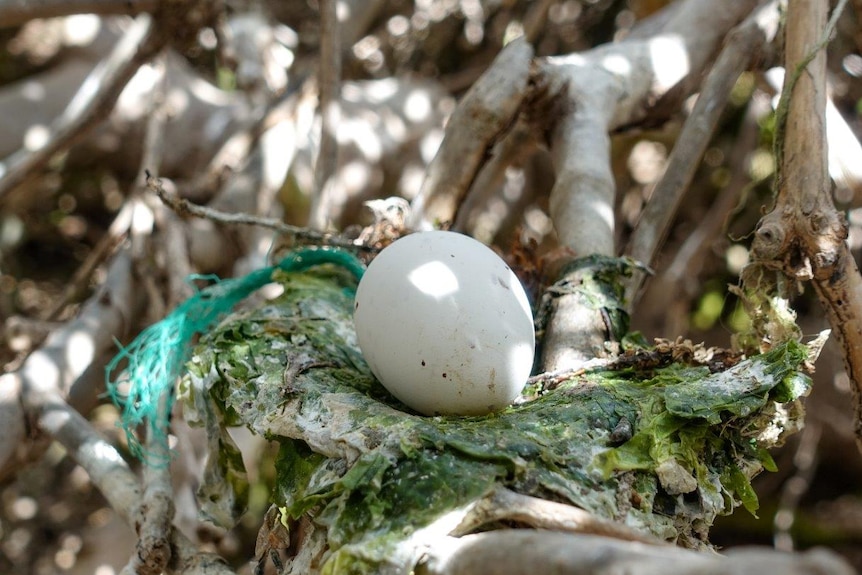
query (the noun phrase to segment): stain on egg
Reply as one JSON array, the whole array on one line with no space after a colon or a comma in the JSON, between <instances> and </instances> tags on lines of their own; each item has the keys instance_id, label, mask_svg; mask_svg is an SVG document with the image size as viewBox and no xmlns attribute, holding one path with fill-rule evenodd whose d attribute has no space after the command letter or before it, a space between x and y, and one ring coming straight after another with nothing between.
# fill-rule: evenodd
<instances>
[{"instance_id":1,"label":"stain on egg","mask_svg":"<svg viewBox=\"0 0 862 575\"><path fill-rule=\"evenodd\" d=\"M381 252L370 264L357 289L354 317L359 346L371 370L388 391L406 405L423 414L480 415L505 408L519 395L532 369L535 341L532 315L527 297L517 277L499 256L486 246L467 236L453 232L433 231L412 234L396 241Z\"/></svg>"}]
</instances>

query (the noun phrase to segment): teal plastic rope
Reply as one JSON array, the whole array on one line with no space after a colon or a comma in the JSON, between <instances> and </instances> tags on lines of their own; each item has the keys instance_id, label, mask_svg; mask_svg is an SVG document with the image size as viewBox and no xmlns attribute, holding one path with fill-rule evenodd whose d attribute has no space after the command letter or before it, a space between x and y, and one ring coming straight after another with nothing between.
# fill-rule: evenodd
<instances>
[{"instance_id":1,"label":"teal plastic rope","mask_svg":"<svg viewBox=\"0 0 862 575\"><path fill-rule=\"evenodd\" d=\"M333 247L319 247L296 250L275 265L255 271L243 277L221 281L200 291L181 304L163 320L146 328L132 343L122 348L106 367L107 394L122 411L121 425L125 432L129 447L133 454L147 462L147 454L134 432L141 425L147 422L157 441L167 442L169 419L174 397L170 392L188 359L194 336L204 332L238 303L271 281L274 271L298 272L322 264L336 264L350 271L359 280L364 272L364 265L350 252ZM127 368L114 378L114 374L125 359ZM167 392L167 400L159 407L159 398ZM121 391L121 387L128 387L126 392Z\"/></svg>"}]
</instances>

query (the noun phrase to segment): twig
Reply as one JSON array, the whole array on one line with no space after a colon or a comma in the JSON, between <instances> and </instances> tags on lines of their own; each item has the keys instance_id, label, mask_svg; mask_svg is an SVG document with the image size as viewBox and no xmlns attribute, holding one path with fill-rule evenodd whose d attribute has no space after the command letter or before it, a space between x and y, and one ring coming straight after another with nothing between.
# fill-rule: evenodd
<instances>
[{"instance_id":1,"label":"twig","mask_svg":"<svg viewBox=\"0 0 862 575\"><path fill-rule=\"evenodd\" d=\"M159 179L149 175L147 179L147 186L169 207L181 216L190 215L196 217L208 219L217 223L236 225L248 225L257 226L269 229L301 241L364 251L373 252L374 248L362 245L337 235L286 224L280 220L240 213L227 213L203 206L196 205L184 199L168 193Z\"/></svg>"},{"instance_id":2,"label":"twig","mask_svg":"<svg viewBox=\"0 0 862 575\"><path fill-rule=\"evenodd\" d=\"M127 14L134 15L143 12L151 12L159 5L158 0L0 0L0 28L18 26L34 19L68 16L78 14L121 15Z\"/></svg>"},{"instance_id":3,"label":"twig","mask_svg":"<svg viewBox=\"0 0 862 575\"><path fill-rule=\"evenodd\" d=\"M503 49L491 65L461 100L449 120L441 146L428 168L420 192L413 202L410 228L427 229L454 221L458 207L473 183L490 149L505 132L511 128L526 95L533 49L523 38L512 42Z\"/></svg>"},{"instance_id":4,"label":"twig","mask_svg":"<svg viewBox=\"0 0 862 575\"><path fill-rule=\"evenodd\" d=\"M137 18L132 26L107 58L98 65L84 82L61 116L57 120L50 137L43 147L33 150L21 149L0 163L0 199L24 182L35 172L45 166L54 155L70 146L83 137L109 114L123 89L141 65L155 55L167 43L167 36L149 15L143 14Z\"/></svg>"},{"instance_id":5,"label":"twig","mask_svg":"<svg viewBox=\"0 0 862 575\"><path fill-rule=\"evenodd\" d=\"M493 198L500 196L500 191L506 180L507 169L512 166L522 166L526 158L536 150L537 142L527 122L518 121L494 148L494 154L483 166L471 186L463 201L457 208L453 229L457 231L466 230L475 237L479 237L477 233L479 216L486 211ZM478 238L490 243L501 228L504 219L512 220L523 217L523 206L533 198L525 189L515 200L504 200L506 209L505 214L496 218L497 224L490 232L491 238Z\"/></svg>"},{"instance_id":6,"label":"twig","mask_svg":"<svg viewBox=\"0 0 862 575\"><path fill-rule=\"evenodd\" d=\"M733 144L733 149L728 158L728 165L732 167L733 176L712 203L708 212L685 239L663 271L650 280L643 294L635 293L627 304L630 309L637 309L641 319L649 323L654 319L664 328L658 332L672 334L681 333L688 329L691 301L699 287L699 278L710 251L723 244L728 224L735 210L744 204L749 193L758 182L753 182L743 166L750 152L754 149L760 134L759 120L772 110L765 94L755 94L750 101L738 135Z\"/></svg>"},{"instance_id":7,"label":"twig","mask_svg":"<svg viewBox=\"0 0 862 575\"><path fill-rule=\"evenodd\" d=\"M693 110L687 119L669 157L667 169L655 188L632 234L627 252L630 257L649 266L653 265L665 239L681 202L692 181L704 153L711 140L738 77L745 71L752 59L761 54L765 45L773 39L778 30L779 18L777 2L772 2L755 12L729 33L720 55L705 80ZM630 313L634 309L638 294L647 274L635 269L626 283L626 306Z\"/></svg>"},{"instance_id":8,"label":"twig","mask_svg":"<svg viewBox=\"0 0 862 575\"><path fill-rule=\"evenodd\" d=\"M164 438L157 436L152 426L147 426L147 453L155 464L145 466L143 472L144 492L142 502L143 513L138 528L138 539L135 552L122 572L140 575L158 575L165 570L172 556L170 542L171 524L175 513L170 471L170 451ZM159 252L161 262L167 269L168 285L167 308L173 308L188 295L183 279L189 275L188 259L185 238L178 218L163 205L159 204L153 210L164 234L164 242L153 243L153 248ZM166 114L164 102L167 89L166 54L164 49L152 63L157 76L151 96L141 165L158 169L162 160ZM167 410L169 390L159 398L159 414ZM146 178L146 168L141 168L139 178Z\"/></svg>"},{"instance_id":9,"label":"twig","mask_svg":"<svg viewBox=\"0 0 862 575\"><path fill-rule=\"evenodd\" d=\"M321 121L319 149L315 167L315 186L309 219L309 226L317 231L326 229L331 206L337 200L336 195L335 183L338 166L338 145L336 132L340 119L341 50L336 0L320 0L321 31L318 82L319 106L319 114Z\"/></svg>"},{"instance_id":10,"label":"twig","mask_svg":"<svg viewBox=\"0 0 862 575\"><path fill-rule=\"evenodd\" d=\"M167 443L155 433L152 426L147 426L147 454L156 464L144 466L143 476L144 490L142 502L143 510L135 553L127 566L128 570L139 575L158 575L165 570L172 556L170 541L172 529L172 521L175 512L169 462L171 457ZM160 412L164 412L170 389L160 397Z\"/></svg>"}]
</instances>

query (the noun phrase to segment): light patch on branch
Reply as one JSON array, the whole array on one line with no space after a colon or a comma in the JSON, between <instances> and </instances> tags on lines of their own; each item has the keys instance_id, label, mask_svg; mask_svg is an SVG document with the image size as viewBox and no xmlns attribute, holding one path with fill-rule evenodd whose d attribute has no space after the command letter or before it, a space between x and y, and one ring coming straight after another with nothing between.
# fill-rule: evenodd
<instances>
[{"instance_id":1,"label":"light patch on branch","mask_svg":"<svg viewBox=\"0 0 862 575\"><path fill-rule=\"evenodd\" d=\"M461 100L449 120L443 141L435 157L429 166L421 189L412 206L411 228L429 229L454 222L458 208L496 141L512 126L526 93L533 47L522 39L518 39L506 46L486 71Z\"/></svg>"}]
</instances>

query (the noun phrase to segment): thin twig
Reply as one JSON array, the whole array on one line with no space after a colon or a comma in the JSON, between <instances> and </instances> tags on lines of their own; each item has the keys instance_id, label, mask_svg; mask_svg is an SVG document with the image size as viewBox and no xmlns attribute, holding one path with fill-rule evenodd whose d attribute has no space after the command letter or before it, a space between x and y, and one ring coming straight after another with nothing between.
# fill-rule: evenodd
<instances>
[{"instance_id":1,"label":"thin twig","mask_svg":"<svg viewBox=\"0 0 862 575\"><path fill-rule=\"evenodd\" d=\"M369 252L375 252L375 248L363 245L335 234L321 232L287 224L278 219L262 217L241 213L228 213L195 204L169 193L165 190L161 180L150 175L147 179L147 187L156 194L169 207L181 216L191 216L208 219L217 223L233 225L249 225L267 228L300 241Z\"/></svg>"},{"instance_id":2,"label":"thin twig","mask_svg":"<svg viewBox=\"0 0 862 575\"><path fill-rule=\"evenodd\" d=\"M341 52L336 0L320 0L321 34L318 82L319 102L319 114L321 121L319 149L315 167L315 186L309 219L309 225L312 229L323 230L327 228L331 205L337 200L335 184L338 167L338 145L336 132L340 119Z\"/></svg>"},{"instance_id":3,"label":"thin twig","mask_svg":"<svg viewBox=\"0 0 862 575\"><path fill-rule=\"evenodd\" d=\"M0 199L46 165L54 155L66 149L84 136L110 114L121 92L142 64L154 56L167 43L167 36L148 14L143 14L137 18L133 25L118 43L111 54L91 72L63 113L57 120L48 141L41 147L35 150L21 149L0 163Z\"/></svg>"}]
</instances>

